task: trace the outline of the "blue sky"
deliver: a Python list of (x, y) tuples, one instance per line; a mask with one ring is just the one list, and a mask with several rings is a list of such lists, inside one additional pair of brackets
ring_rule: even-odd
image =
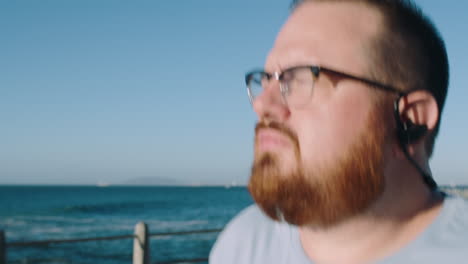
[[(247, 181), (252, 157), (253, 128), (256, 120), (247, 98), (243, 81), (244, 73), (254, 67), (262, 65), (278, 30), (288, 15), (289, 0), (248, 0), (150, 1), (92, 0), (70, 1), (48, 0), (32, 1), (1, 1), (0, 6), (0, 153), (0, 184), (94, 184), (98, 182), (119, 183), (135, 177), (163, 177), (196, 184), (221, 184), (234, 181), (242, 183)], [(433, 173), (440, 183), (468, 184), (468, 170), (465, 165), (468, 132), (466, 99), (468, 95), (468, 40), (466, 33), (468, 4), (463, 1), (417, 0), (435, 22), (446, 41), (451, 65), (451, 84), (441, 132), (432, 161)]]

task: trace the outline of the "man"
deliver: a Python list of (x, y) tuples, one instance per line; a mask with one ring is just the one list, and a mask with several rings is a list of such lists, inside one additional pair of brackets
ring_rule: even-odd
[(439, 191), (431, 175), (428, 160), (431, 155), (448, 86), (448, 64), (444, 43), (430, 21), (411, 3), (401, 0), (305, 0), (296, 4), (290, 17), (282, 28), (262, 70), (249, 73), (246, 78), (250, 100), (259, 119), (256, 129), (254, 163), (248, 188), (256, 203), (239, 214), (220, 235), (210, 255), (210, 263), (409, 263), (468, 263), (468, 204), (460, 198), (447, 197)]

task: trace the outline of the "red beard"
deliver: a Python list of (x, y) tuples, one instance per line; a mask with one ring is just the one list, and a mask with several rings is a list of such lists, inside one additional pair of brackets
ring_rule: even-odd
[(252, 173), (248, 188), (257, 205), (270, 217), (275, 220), (284, 220), (291, 224), (301, 226), (305, 225), (325, 228), (335, 225), (344, 220), (365, 211), (382, 193), (384, 189), (383, 166), (383, 147), (385, 136), (385, 127), (377, 120), (378, 113), (373, 112), (368, 120), (368, 127), (363, 131), (371, 133), (363, 133), (343, 154), (342, 158), (337, 160), (333, 167), (321, 170), (311, 171), (306, 171), (301, 165), (299, 146), (297, 138), (289, 129), (280, 124), (274, 122), (267, 124), (261, 122), (257, 124), (256, 131), (266, 127), (274, 129), (281, 132), (287, 136), (295, 143), (297, 166), (296, 171), (283, 175), (278, 158), (272, 153), (263, 153), (256, 156), (252, 169)]

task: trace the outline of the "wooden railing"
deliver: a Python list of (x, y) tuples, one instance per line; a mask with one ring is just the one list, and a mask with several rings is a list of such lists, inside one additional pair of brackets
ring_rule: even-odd
[[(186, 235), (208, 233), (218, 233), (223, 229), (217, 229), (195, 230), (175, 232), (169, 232), (149, 233), (148, 225), (143, 222), (136, 223), (134, 234), (111, 236), (95, 237), (68, 239), (55, 239), (51, 240), (29, 241), (6, 242), (6, 239), (4, 230), (0, 230), (0, 264), (7, 264), (7, 252), (9, 248), (18, 247), (42, 246), (54, 244), (72, 243), (94, 241), (130, 239), (134, 239), (133, 248), (133, 264), (151, 264), (150, 245), (150, 238), (155, 237), (160, 237), (172, 235)], [(187, 259), (173, 260), (162, 262), (156, 262), (159, 264), (194, 263), (208, 261), (208, 258), (197, 258), (195, 259)]]

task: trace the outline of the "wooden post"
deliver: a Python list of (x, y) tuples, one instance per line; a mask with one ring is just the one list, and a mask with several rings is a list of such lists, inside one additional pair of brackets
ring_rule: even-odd
[(0, 230), (0, 264), (6, 264), (6, 252), (7, 254), (6, 246), (6, 242), (4, 230)]
[(133, 264), (150, 264), (149, 238), (147, 225), (143, 222), (140, 222), (136, 224), (135, 229), (135, 234), (133, 250)]

